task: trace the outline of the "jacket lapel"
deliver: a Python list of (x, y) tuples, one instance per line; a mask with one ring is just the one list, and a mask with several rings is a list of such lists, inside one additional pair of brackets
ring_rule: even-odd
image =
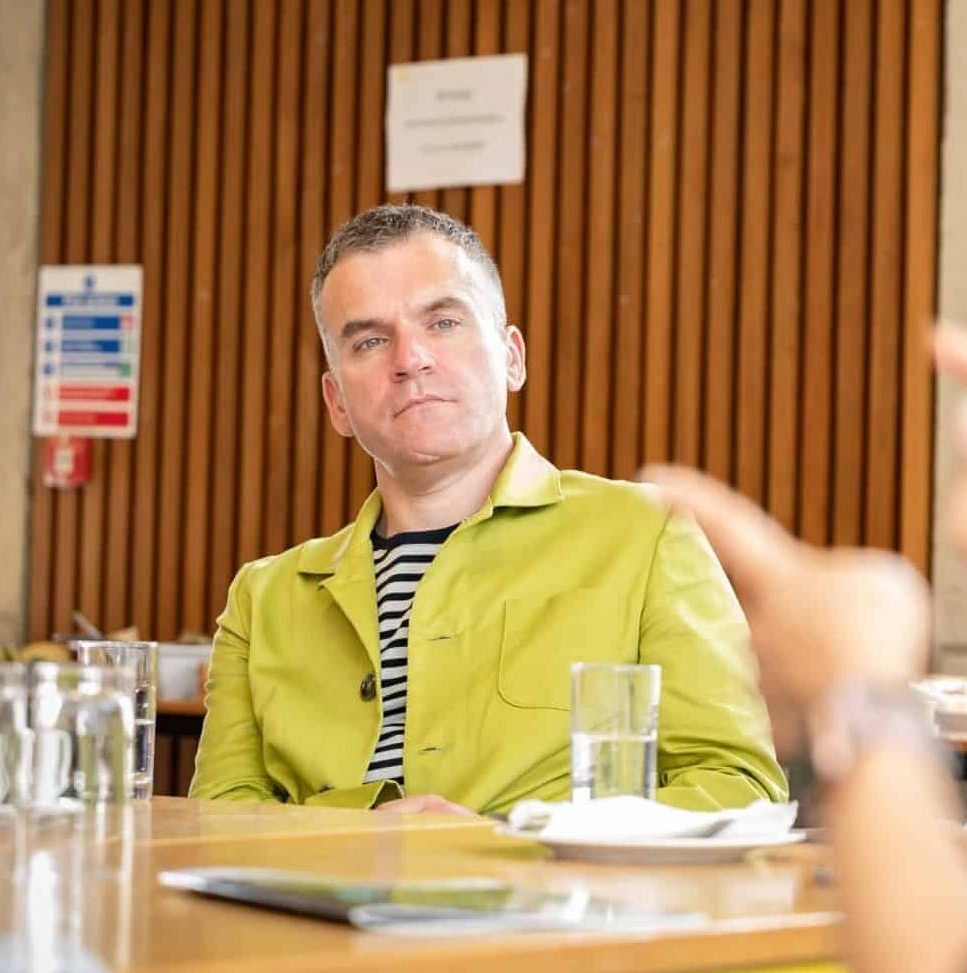
[(378, 493), (374, 492), (364, 503), (355, 522), (331, 537), (310, 542), (305, 546), (298, 565), (299, 574), (318, 576), (318, 589), (326, 591), (353, 627), (375, 671), (379, 671), (379, 637), (372, 549), (370, 536), (380, 512), (381, 505)]

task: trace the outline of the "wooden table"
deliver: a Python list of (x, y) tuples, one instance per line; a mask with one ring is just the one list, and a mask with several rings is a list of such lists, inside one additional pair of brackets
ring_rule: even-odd
[[(816, 846), (792, 846), (783, 854), (734, 865), (618, 866), (554, 862), (538, 844), (494, 835), (491, 822), (471, 819), (156, 798), (147, 803), (76, 823), (33, 833), (28, 854), (24, 829), (0, 820), (0, 936), (31, 927), (41, 938), (67, 926), (54, 907), (62, 902), (84, 946), (110, 969), (143, 971), (178, 970), (292, 973), (307, 970), (408, 973), (582, 971), (601, 973), (679, 973), (683, 971), (772, 969), (836, 971), (838, 917), (832, 890), (816, 880), (816, 866), (826, 861), (827, 850)], [(487, 876), (558, 891), (582, 890), (667, 910), (703, 911), (710, 919), (702, 931), (645, 937), (580, 934), (526, 934), (484, 938), (413, 940), (357, 931), (334, 924), (205, 899), (159, 886), (156, 875), (167, 868), (228, 864), (299, 869), (350, 879), (422, 879), (461, 876)]]

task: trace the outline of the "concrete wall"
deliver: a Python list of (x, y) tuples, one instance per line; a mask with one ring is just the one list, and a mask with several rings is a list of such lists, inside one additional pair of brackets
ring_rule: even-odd
[(45, 4), (40, 0), (0, 0), (0, 215), (0, 417), (0, 643), (21, 641), (24, 630), (26, 587), (31, 374), (36, 271), (38, 256), (42, 83)]
[[(949, 326), (967, 328), (967, 195), (962, 190), (967, 164), (967, 3), (947, 3), (944, 93), (944, 111), (940, 211), (939, 265), (939, 318)], [(949, 541), (946, 529), (947, 496), (960, 460), (955, 435), (962, 396), (950, 380), (941, 377), (938, 381), (936, 424), (934, 541), (933, 569), (936, 611), (936, 647), (935, 668), (967, 673), (967, 563)]]

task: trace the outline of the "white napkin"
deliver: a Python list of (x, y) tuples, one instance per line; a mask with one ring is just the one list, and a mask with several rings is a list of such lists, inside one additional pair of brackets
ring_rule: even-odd
[[(610, 841), (701, 837), (720, 838), (755, 838), (779, 836), (790, 831), (797, 815), (798, 803), (778, 804), (760, 800), (744, 808), (705, 812), (678, 809), (652, 800), (630, 796), (621, 796), (574, 803), (569, 802), (551, 803), (534, 800), (518, 801), (507, 818), (513, 829), (530, 833), (541, 838), (578, 841), (606, 839)], [(714, 835), (707, 834), (714, 829)]]

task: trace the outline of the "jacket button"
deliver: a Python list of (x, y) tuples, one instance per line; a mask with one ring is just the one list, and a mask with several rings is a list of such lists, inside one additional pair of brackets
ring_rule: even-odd
[(359, 689), (361, 699), (365, 701), (370, 701), (374, 699), (376, 695), (376, 681), (374, 673), (368, 673), (361, 681)]

